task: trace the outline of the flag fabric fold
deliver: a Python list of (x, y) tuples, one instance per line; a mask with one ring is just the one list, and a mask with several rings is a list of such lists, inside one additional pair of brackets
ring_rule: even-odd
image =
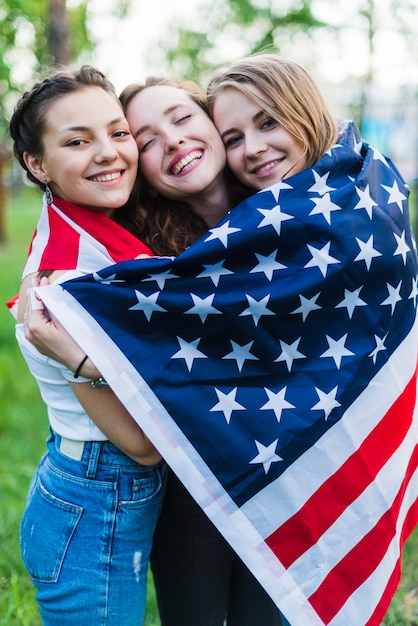
[(43, 300), (97, 364), (110, 385), (220, 531), (253, 572), (292, 625), (380, 625), (400, 578), (402, 546), (418, 521), (417, 422), (417, 256), (407, 208), (408, 188), (392, 163), (360, 138), (354, 123), (342, 126), (338, 142), (315, 166), (250, 197), (180, 256), (120, 262), (93, 275), (38, 290)]
[[(151, 250), (128, 231), (105, 215), (73, 204), (56, 197), (52, 204), (48, 205), (44, 194), (41, 214), (31, 241), (27, 258), (21, 279), (30, 274), (45, 270), (77, 270), (83, 273), (90, 273), (97, 268), (128, 259), (132, 259), (142, 254), (152, 255)], [(18, 301), (18, 294), (5, 303), (16, 318)]]

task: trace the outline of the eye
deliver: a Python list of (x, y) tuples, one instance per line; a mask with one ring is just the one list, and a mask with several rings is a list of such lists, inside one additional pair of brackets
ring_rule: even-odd
[(156, 138), (155, 136), (154, 136), (147, 139), (140, 141), (137, 142), (139, 153), (142, 153), (146, 151), (154, 142)]
[(275, 119), (269, 116), (262, 121), (260, 128), (262, 129), (266, 129), (268, 130), (275, 127), (279, 124)]
[(242, 139), (242, 135), (233, 135), (224, 140), (224, 144), (226, 149), (231, 148), (239, 144)]
[(87, 141), (83, 139), (79, 138), (77, 139), (73, 139), (66, 142), (65, 146), (70, 147), (76, 147), (84, 144), (88, 142)]
[(123, 138), (127, 136), (130, 136), (131, 134), (129, 131), (125, 130), (117, 130), (119, 131), (115, 131), (112, 136), (116, 138)]
[(190, 114), (186, 114), (176, 119), (174, 123), (175, 125), (184, 123), (185, 122), (193, 116)]

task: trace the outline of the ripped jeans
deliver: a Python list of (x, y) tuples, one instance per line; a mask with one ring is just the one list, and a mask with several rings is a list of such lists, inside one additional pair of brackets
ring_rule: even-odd
[(164, 462), (152, 467), (141, 466), (121, 452), (109, 442), (85, 442), (81, 460), (74, 460), (60, 451), (61, 438), (54, 434), (47, 441), (48, 451), (41, 460), (31, 485), (21, 526), (21, 548), (24, 563), (37, 590), (37, 597), (44, 626), (142, 626), (144, 617), (146, 598), (147, 571), (154, 530), (163, 499), (165, 467)]

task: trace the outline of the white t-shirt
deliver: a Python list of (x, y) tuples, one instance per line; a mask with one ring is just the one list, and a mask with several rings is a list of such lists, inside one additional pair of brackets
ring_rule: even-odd
[[(24, 358), (31, 372), (38, 384), (42, 398), (47, 407), (48, 416), (52, 429), (61, 436), (74, 440), (87, 441), (102, 441), (108, 439), (89, 417), (75, 396), (68, 382), (81, 383), (90, 380), (80, 376), (75, 380), (73, 372), (60, 363), (40, 353), (25, 337), (23, 324), (16, 324), (15, 330), (16, 338)], [(77, 271), (70, 271), (61, 276), (58, 283), (83, 274)]]

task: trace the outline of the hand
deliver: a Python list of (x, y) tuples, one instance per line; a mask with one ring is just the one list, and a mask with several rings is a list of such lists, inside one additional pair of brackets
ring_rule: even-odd
[(37, 349), (41, 353), (62, 363), (71, 368), (75, 363), (79, 363), (84, 354), (81, 349), (58, 321), (44, 306), (42, 302), (33, 289), (38, 286), (45, 286), (51, 283), (46, 277), (42, 279), (34, 279), (32, 282), (32, 289), (29, 290), (24, 319), (25, 336)]

